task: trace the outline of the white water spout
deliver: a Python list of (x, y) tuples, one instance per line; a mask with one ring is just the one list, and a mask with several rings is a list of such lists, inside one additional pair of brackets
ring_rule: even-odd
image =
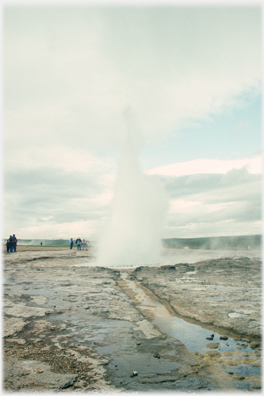
[(127, 126), (126, 132), (123, 136), (121, 151), (115, 188), (114, 197), (112, 202), (110, 215), (103, 234), (99, 241), (97, 259), (98, 265), (107, 266), (123, 266), (146, 265), (160, 262), (161, 242), (161, 235), (163, 223), (168, 204), (168, 200), (162, 185), (158, 180), (153, 177), (145, 175), (141, 170), (138, 157), (138, 144), (140, 136), (135, 126), (132, 117), (131, 112), (128, 108), (125, 115)]

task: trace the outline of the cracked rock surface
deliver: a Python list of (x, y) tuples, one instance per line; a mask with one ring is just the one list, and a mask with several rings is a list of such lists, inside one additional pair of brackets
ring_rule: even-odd
[(238, 257), (236, 258), (223, 258), (201, 261), (191, 264), (185, 263), (167, 266), (155, 267), (141, 267), (134, 270), (133, 275), (139, 281), (161, 299), (168, 301), (175, 312), (184, 317), (218, 328), (246, 336), (260, 338), (261, 334), (261, 262), (259, 258)]
[[(258, 366), (261, 345), (260, 334), (260, 262), (254, 259), (248, 264), (245, 259), (232, 261), (225, 260), (190, 264), (159, 267), (142, 267), (132, 270), (121, 270), (94, 266), (90, 251), (49, 250), (19, 252), (19, 247), (17, 253), (5, 255), (3, 272), (4, 352), (3, 358), (4, 390), (9, 391), (24, 392), (29, 390), (71, 392), (79, 391), (92, 392), (187, 390), (209, 390), (260, 389), (260, 379), (256, 372), (242, 376), (234, 371), (232, 375), (215, 364), (228, 365), (235, 354), (224, 355), (220, 343), (214, 340), (215, 345), (208, 347), (207, 353), (190, 352), (182, 342), (154, 323), (157, 316), (169, 319), (177, 311), (182, 315), (212, 326), (222, 326), (228, 331), (238, 334), (248, 335), (235, 356), (240, 357), (248, 364)], [(245, 347), (249, 348), (250, 341), (255, 352), (245, 353)], [(250, 274), (246, 277), (242, 275), (247, 271), (250, 264)], [(246, 291), (248, 304), (242, 298)], [(235, 289), (234, 278), (236, 283), (242, 290)], [(79, 266), (83, 262), (89, 266)], [(231, 274), (234, 279), (229, 281)], [(211, 297), (218, 298), (216, 302)]]

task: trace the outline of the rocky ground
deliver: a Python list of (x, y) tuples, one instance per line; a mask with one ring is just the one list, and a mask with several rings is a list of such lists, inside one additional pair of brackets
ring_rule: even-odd
[(18, 247), (17, 253), (4, 254), (3, 281), (4, 340), (3, 369), (3, 387), (5, 391), (33, 391), (90, 392), (156, 391), (172, 390), (176, 391), (243, 390), (257, 391), (261, 389), (261, 262), (258, 255), (210, 259), (191, 263), (181, 263), (156, 267), (142, 267), (129, 269), (96, 267), (91, 251), (42, 248), (35, 250)]

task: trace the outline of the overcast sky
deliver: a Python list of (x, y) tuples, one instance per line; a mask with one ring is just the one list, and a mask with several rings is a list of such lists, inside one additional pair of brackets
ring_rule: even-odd
[(104, 225), (113, 195), (122, 132), (125, 127), (122, 120), (123, 109), (129, 104), (132, 108), (143, 136), (139, 157), (142, 169), (150, 177), (160, 179), (169, 199), (169, 208), (164, 222), (163, 237), (194, 237), (259, 234), (261, 229), (261, 6), (240, 5), (230, 6), (176, 6), (80, 6), (68, 5), (28, 6), (6, 5), (4, 9), (4, 48), (3, 65), (4, 87), (4, 221), (3, 238), (15, 233), (18, 238), (43, 238), (96, 237)]

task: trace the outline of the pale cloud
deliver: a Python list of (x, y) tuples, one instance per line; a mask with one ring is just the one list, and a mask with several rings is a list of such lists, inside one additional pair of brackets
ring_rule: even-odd
[(164, 234), (167, 238), (171, 237), (190, 238), (200, 236), (198, 237), (217, 236), (227, 236), (248, 235), (252, 235), (261, 234), (262, 226), (262, 221), (235, 222), (232, 220), (222, 220), (213, 223), (213, 227), (211, 222), (187, 222), (180, 225), (176, 225), (164, 226)]
[[(18, 234), (23, 235), (23, 238), (34, 239), (65, 239), (72, 237), (76, 238), (78, 237), (85, 238), (89, 239), (93, 233), (94, 229), (94, 223), (90, 220), (84, 221), (76, 221), (57, 223), (43, 223), (35, 222), (31, 225), (28, 224), (26, 227), (21, 227)], [(67, 236), (66, 234), (65, 230), (67, 230)]]
[(33, 148), (30, 146), (21, 150), (18, 145), (13, 148), (14, 156), (10, 157), (9, 151), (4, 151), (6, 166), (7, 170), (22, 168), (26, 170), (29, 169), (35, 169), (39, 167), (46, 167), (48, 166), (61, 169), (66, 172), (84, 172), (96, 174), (105, 174), (112, 175), (116, 170), (117, 163), (116, 159), (104, 157), (104, 158), (98, 156), (90, 152), (86, 149), (77, 149), (65, 146), (63, 141), (61, 145), (51, 145), (48, 150), (43, 146)]
[(244, 166), (240, 169), (233, 168), (226, 173), (216, 174), (211, 173), (174, 176), (159, 176), (163, 182), (170, 200), (170, 208), (166, 220), (164, 232), (167, 237), (175, 236), (175, 234), (188, 237), (194, 237), (198, 234), (202, 236), (211, 235), (236, 235), (257, 234), (261, 233), (261, 173), (249, 172), (249, 167)]
[(209, 213), (217, 211), (222, 210), (228, 206), (229, 205), (233, 205), (233, 203), (224, 203), (210, 204), (204, 205), (203, 202), (199, 201), (189, 200), (171, 200), (170, 203), (169, 213), (188, 213), (193, 215), (195, 213)]
[(120, 131), (119, 118), (123, 108), (129, 102), (135, 110), (145, 137), (149, 143), (194, 120), (207, 119), (212, 115), (241, 102), (240, 93), (255, 90), (260, 91), (261, 65), (259, 28), (260, 16), (257, 8), (213, 7), (192, 8), (188, 7), (140, 8), (118, 7), (114, 9), (84, 7), (71, 9), (33, 8), (15, 10), (10, 8), (6, 10), (5, 60), (4, 64), (6, 93), (5, 101), (6, 115), (5, 120), (6, 140), (15, 132), (23, 145), (26, 135), (35, 145), (40, 137), (43, 145), (46, 139), (58, 143), (62, 140), (77, 147), (84, 145), (96, 147), (117, 144)]
[(224, 174), (233, 169), (240, 169), (246, 166), (249, 173), (256, 174), (262, 173), (262, 158), (259, 154), (259, 156), (252, 158), (229, 160), (207, 159), (199, 159), (186, 162), (179, 162), (174, 164), (170, 164), (151, 169), (146, 172), (148, 174), (152, 174), (168, 176), (174, 176), (176, 177), (185, 175), (200, 174), (204, 173), (209, 174)]
[[(5, 233), (19, 232), (20, 236), (50, 238), (85, 235), (87, 237), (97, 231), (106, 217), (113, 194), (120, 140), (123, 131), (122, 114), (124, 108), (129, 102), (135, 113), (146, 144), (158, 146), (172, 136), (188, 138), (186, 126), (191, 127), (234, 108), (246, 106), (248, 100), (260, 94), (261, 66), (261, 11), (259, 7), (193, 7), (186, 6), (130, 7), (27, 7), (6, 7), (4, 14), (4, 171), (4, 199)], [(162, 160), (163, 166), (154, 166), (145, 173), (151, 177), (161, 179), (171, 201), (166, 231), (170, 236), (181, 236), (220, 233), (226, 226), (230, 233), (241, 233), (241, 229), (255, 233), (259, 229), (261, 156), (251, 157), (252, 153), (230, 159), (225, 153), (219, 152), (219, 158), (199, 159), (169, 164)], [(150, 163), (157, 163), (154, 157)]]
[(100, 207), (108, 206), (111, 202), (113, 198), (114, 195), (113, 190), (106, 190), (100, 194), (97, 195), (94, 199), (90, 199), (89, 202), (90, 203), (94, 203)]
[[(25, 237), (33, 237), (32, 232), (42, 238), (51, 238), (66, 237), (69, 232), (75, 237), (80, 233), (87, 236), (88, 230), (91, 236), (98, 234), (102, 225), (109, 213), (109, 206), (113, 198), (115, 177), (113, 173), (106, 173), (107, 169), (98, 161), (88, 158), (87, 164), (79, 169), (78, 165), (70, 171), (66, 159), (61, 155), (56, 163), (56, 151), (51, 155), (57, 166), (45, 165), (34, 167), (34, 164), (42, 165), (46, 157), (30, 157), (31, 165), (27, 167), (19, 167), (19, 163), (7, 170), (5, 182), (5, 205), (6, 233), (9, 234), (18, 228), (14, 225), (19, 222), (19, 233)], [(213, 173), (176, 176), (150, 175), (151, 178), (159, 178), (165, 188), (170, 201), (170, 208), (165, 223), (164, 236), (171, 236), (175, 230), (179, 232), (184, 231), (183, 225), (190, 225), (189, 236), (195, 236), (195, 224), (201, 224), (200, 232), (205, 232), (211, 223), (215, 224), (212, 232), (216, 232), (223, 220), (232, 220), (229, 230), (230, 234), (234, 234), (237, 229), (237, 223), (243, 222), (244, 226), (248, 223), (252, 225), (247, 229), (256, 230), (252, 233), (259, 233), (259, 222), (261, 218), (261, 174), (249, 172), (249, 166), (238, 169), (232, 169), (226, 173), (213, 174)]]

